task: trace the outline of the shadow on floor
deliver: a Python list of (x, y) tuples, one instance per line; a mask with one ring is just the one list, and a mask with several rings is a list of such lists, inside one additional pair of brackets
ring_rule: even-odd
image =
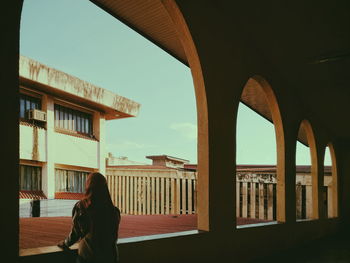
[(293, 249), (289, 249), (280, 253), (273, 255), (273, 256), (261, 258), (253, 261), (250, 263), (266, 263), (264, 262), (273, 263), (329, 263), (350, 263), (350, 235), (339, 234), (332, 236), (313, 241), (312, 243), (304, 244)]

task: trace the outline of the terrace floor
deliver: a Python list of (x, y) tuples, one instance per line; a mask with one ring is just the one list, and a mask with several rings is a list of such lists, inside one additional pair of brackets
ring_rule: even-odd
[[(171, 233), (192, 230), (197, 230), (197, 215), (122, 215), (119, 232), (119, 238), (123, 238), (141, 236), (160, 234)], [(71, 217), (33, 217), (29, 218), (20, 218), (20, 249), (50, 246), (55, 245), (69, 234), (71, 226)], [(252, 219), (237, 218), (237, 224), (239, 225), (259, 223), (264, 221)]]

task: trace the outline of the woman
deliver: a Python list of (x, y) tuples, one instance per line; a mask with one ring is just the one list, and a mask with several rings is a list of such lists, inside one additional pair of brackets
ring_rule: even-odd
[(75, 204), (72, 213), (72, 219), (73, 223), (71, 232), (67, 238), (59, 243), (58, 246), (63, 249), (67, 249), (80, 239), (79, 245), (77, 262), (83, 263), (87, 262), (92, 263), (97, 262), (114, 263), (118, 261), (118, 253), (116, 243), (118, 236), (118, 231), (120, 220), (120, 212), (118, 208), (113, 205), (107, 185), (105, 177), (99, 173), (90, 173), (86, 182), (86, 191), (83, 199)]

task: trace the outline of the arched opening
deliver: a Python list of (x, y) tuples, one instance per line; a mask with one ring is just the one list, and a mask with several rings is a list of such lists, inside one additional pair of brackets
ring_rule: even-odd
[[(254, 76), (248, 80), (243, 90), (239, 107), (237, 119), (237, 134), (236, 143), (237, 147), (236, 170), (236, 209), (237, 225), (250, 224), (275, 221), (284, 222), (285, 218), (284, 193), (284, 135), (282, 122), (277, 100), (272, 89), (265, 79), (259, 76)], [(251, 110), (242, 104), (250, 105)]]
[[(194, 145), (198, 144), (198, 148), (193, 151), (196, 158), (190, 160), (198, 163), (198, 167), (194, 166), (189, 168), (186, 172), (195, 174), (195, 176), (188, 176), (179, 180), (170, 176), (168, 181), (163, 178), (159, 181), (150, 179), (149, 173), (138, 178), (128, 179), (125, 175), (109, 180), (111, 194), (115, 195), (114, 200), (118, 206), (123, 206), (122, 212), (128, 213), (133, 209), (138, 209), (137, 215), (143, 215), (148, 213), (146, 211), (164, 213), (167, 215), (174, 214), (180, 209), (182, 214), (188, 214), (198, 212), (198, 228), (208, 230), (207, 208), (208, 204), (207, 181), (208, 170), (207, 149), (207, 119), (206, 98), (204, 90), (204, 82), (202, 76), (200, 65), (196, 50), (185, 22), (174, 1), (164, 1), (164, 6), (171, 17), (173, 25), (176, 29), (179, 38), (184, 48), (191, 72), (186, 72), (191, 77), (192, 72), (192, 75), (195, 88), (196, 106), (197, 112), (195, 112), (192, 123), (178, 123), (178, 120), (169, 123), (169, 130), (178, 131), (188, 139), (195, 140)], [(108, 143), (105, 138), (94, 133), (96, 130), (99, 134), (109, 127), (104, 123), (111, 117), (102, 109), (96, 116), (95, 111), (103, 92), (95, 94), (97, 98), (91, 107), (85, 97), (72, 103), (68, 97), (66, 102), (64, 96), (64, 90), (57, 94), (57, 98), (48, 98), (43, 90), (36, 92), (32, 88), (25, 92), (30, 98), (25, 97), (23, 100), (23, 111), (30, 110), (37, 110), (46, 111), (48, 117), (50, 116), (54, 121), (52, 124), (56, 133), (59, 129), (63, 135), (69, 129), (71, 133), (75, 133), (77, 139), (72, 139), (70, 145), (67, 139), (65, 146), (76, 145), (81, 150), (86, 153), (92, 150), (99, 153), (104, 151), (103, 147)], [(56, 186), (59, 185), (59, 192), (80, 191), (78, 194), (82, 194), (84, 178), (88, 172), (99, 170), (102, 172), (102, 167), (105, 160), (103, 155), (95, 159), (98, 164), (90, 166), (85, 163), (73, 163), (65, 164), (65, 159), (73, 156), (68, 150), (66, 155), (49, 167), (45, 167), (45, 159), (36, 160), (36, 159), (45, 157), (40, 151), (41, 147), (45, 140), (41, 140), (41, 137), (45, 137), (45, 126), (43, 131), (34, 129), (30, 134), (35, 138), (40, 137), (32, 141), (34, 146), (39, 148), (32, 152), (35, 153), (29, 157), (36, 156), (35, 162), (23, 160), (22, 174), (24, 174), (23, 178), (34, 178), (33, 186), (41, 184), (37, 178), (37, 168), (29, 169), (26, 166), (33, 166), (34, 162), (39, 167), (44, 167), (41, 177), (44, 178), (48, 170), (54, 171), (55, 176), (54, 179), (48, 177), (42, 180), (42, 184), (46, 189), (43, 194), (57, 196)], [(116, 88), (120, 91), (122, 87), (112, 87), (115, 85), (106, 78), (101, 81), (94, 79), (96, 72), (89, 67), (94, 64), (111, 74), (116, 73), (113, 66), (109, 65), (101, 60), (91, 62), (87, 61), (79, 66), (73, 61), (74, 56), (70, 56), (69, 43), (74, 43), (73, 52), (80, 53), (84, 53), (85, 47), (83, 43), (97, 44), (99, 37), (91, 38), (80, 42), (75, 40), (71, 29), (66, 31), (72, 34), (63, 38), (67, 41), (60, 44), (67, 52), (57, 58), (58, 64), (51, 63), (50, 60), (43, 59), (42, 62), (69, 72), (82, 78), (112, 89)], [(122, 122), (134, 128), (128, 133), (133, 135), (152, 129), (153, 124), (157, 123), (156, 118), (153, 119), (140, 128), (136, 128), (133, 122), (124, 119)], [(50, 72), (55, 71), (39, 64), (29, 61), (30, 69), (28, 74), (40, 76), (42, 68)], [(31, 46), (36, 54), (41, 53), (40, 47), (51, 46), (44, 51), (49, 53), (53, 46), (49, 45), (42, 39), (41, 43), (31, 43)], [(150, 48), (149, 53), (150, 57), (146, 58), (140, 55), (133, 61), (134, 65), (146, 61), (154, 63), (155, 59)], [(129, 111), (129, 106), (136, 106), (127, 99), (119, 97), (111, 103), (113, 105), (116, 100), (126, 107), (122, 110)], [(86, 89), (84, 85), (90, 87), (90, 84), (86, 83), (78, 87), (73, 85), (73, 89), (80, 91), (88, 97), (92, 94)], [(138, 151), (148, 143), (130, 142), (124, 144), (125, 147), (132, 146)], [(178, 90), (179, 78), (177, 79), (172, 79), (172, 92), (174, 93)], [(130, 114), (121, 110), (114, 117), (120, 118), (129, 117)], [(168, 107), (175, 109), (172, 104), (174, 101), (172, 97), (176, 97), (176, 93), (168, 97)], [(103, 43), (107, 45), (100, 47), (100, 51), (106, 48), (112, 43), (111, 39), (106, 38)], [(82, 34), (86, 34), (86, 29), (89, 23), (83, 23), (83, 30), (77, 30), (77, 35)], [(106, 30), (102, 23), (93, 23), (89, 29), (94, 29), (101, 27)], [(101, 52), (101, 57), (109, 61), (111, 60), (110, 53)], [(159, 201), (154, 201), (158, 194), (152, 192), (152, 188), (160, 189)], [(148, 67), (146, 66), (142, 69), (139, 68), (137, 74), (141, 75), (145, 74), (146, 68), (150, 69), (152, 66)], [(58, 35), (57, 31), (48, 29), (49, 26), (42, 23), (45, 27), (45, 31)], [(127, 72), (122, 72), (119, 77), (131, 80), (132, 76), (127, 76)], [(35, 106), (40, 104), (35, 101), (36, 96), (41, 98), (43, 107)], [(76, 143), (83, 138), (89, 141), (82, 146)], [(71, 28), (77, 26), (80, 22), (78, 18), (71, 24)], [(81, 11), (74, 10), (70, 10), (71, 6), (65, 11), (77, 14)], [(134, 43), (132, 40), (129, 44), (123, 43), (126, 47), (130, 49)], [(51, 76), (47, 79), (57, 81), (59, 74), (56, 76)], [(159, 80), (159, 72), (163, 72), (165, 68), (158, 68), (157, 77)], [(161, 138), (153, 133), (148, 135), (160, 140)], [(121, 134), (121, 129), (112, 131), (115, 134)], [(161, 96), (155, 92), (153, 97), (156, 99)], [(80, 158), (88, 161), (95, 156), (89, 156), (89, 158)], [(132, 192), (136, 195), (128, 195), (131, 199), (127, 199), (128, 192)], [(92, 11), (88, 9), (87, 16), (92, 15)], [(174, 149), (179, 146), (174, 141), (173, 147)], [(139, 95), (133, 94), (128, 96), (135, 98)], [(131, 90), (133, 85), (131, 85), (124, 90)], [(72, 78), (76, 85), (80, 81)], [(165, 110), (158, 109), (159, 113), (166, 112)], [(161, 206), (160, 202), (164, 202), (168, 205)], [(203, 175), (197, 177), (197, 171)], [(54, 143), (51, 138), (47, 143)], [(46, 103), (50, 101), (51, 109)], [(109, 15), (105, 20), (112, 19)], [(152, 201), (155, 204), (155, 208), (152, 207)], [(55, 15), (61, 14), (56, 10)], [(144, 90), (139, 90), (139, 94), (145, 91)], [(131, 57), (136, 54), (129, 54), (132, 62)], [(32, 129), (25, 126), (25, 130)], [(197, 229), (196, 222), (193, 229)], [(167, 107), (164, 102), (163, 109)], [(175, 162), (184, 160), (171, 160)], [(41, 11), (46, 16), (49, 14)], [(62, 139), (66, 134), (59, 137)], [(187, 196), (186, 200), (181, 197)], [(52, 41), (50, 37), (45, 38)], [(102, 12), (99, 8), (97, 12)], [(43, 58), (46, 54), (41, 54)], [(179, 99), (181, 94), (177, 94)], [(185, 111), (182, 116), (186, 116)], [(120, 145), (120, 141), (115, 143)], [(31, 144), (28, 148), (33, 148)], [(134, 38), (140, 38), (139, 35)], [(70, 78), (66, 76), (69, 82)], [(126, 159), (121, 158), (123, 162)], [(67, 60), (71, 61), (66, 64)], [(77, 5), (76, 1), (73, 5)], [(188, 71), (187, 67), (184, 71)], [(153, 155), (157, 153), (149, 153)], [(197, 198), (196, 193), (199, 193)], [(85, 68), (87, 71), (83, 72)]]
[(323, 194), (323, 200), (324, 216), (327, 218), (333, 218), (338, 216), (338, 193), (337, 172), (336, 159), (333, 144), (329, 143), (325, 149), (324, 166), (324, 171)]
[(311, 125), (308, 120), (303, 120), (300, 125), (298, 133), (298, 137), (300, 142), (297, 141), (296, 150), (296, 220), (313, 219), (318, 219), (317, 201), (318, 199), (317, 195), (318, 191), (317, 186), (317, 157), (315, 140), (313, 131)]

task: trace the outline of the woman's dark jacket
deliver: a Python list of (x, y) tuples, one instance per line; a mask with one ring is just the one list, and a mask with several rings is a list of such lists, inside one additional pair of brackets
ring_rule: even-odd
[(120, 212), (118, 208), (110, 205), (100, 205), (93, 207), (92, 205), (86, 208), (83, 201), (79, 201), (74, 205), (72, 212), (72, 229), (69, 235), (64, 241), (65, 245), (69, 247), (80, 239), (78, 253), (79, 257), (88, 262), (117, 262), (118, 254), (116, 244), (118, 237), (118, 231), (120, 220)]

